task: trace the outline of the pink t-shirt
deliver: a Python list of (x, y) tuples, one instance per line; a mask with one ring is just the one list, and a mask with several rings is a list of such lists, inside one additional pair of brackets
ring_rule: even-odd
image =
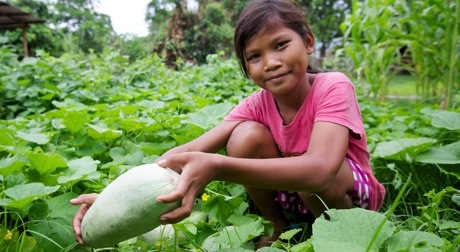
[(370, 157), (367, 147), (367, 143), (359, 106), (355, 96), (354, 88), (348, 77), (341, 73), (335, 72), (328, 73), (318, 73), (307, 96), (292, 122), (288, 125), (283, 125), (283, 121), (277, 109), (275, 101), (271, 93), (265, 90), (262, 90), (251, 95), (238, 105), (226, 116), (225, 120), (232, 120), (255, 121), (265, 125), (270, 130), (279, 149), (283, 156), (294, 156), (303, 154), (307, 151), (310, 137), (314, 123), (318, 121), (330, 122), (342, 125), (350, 130), (350, 135), (347, 156), (359, 165), (365, 172), (368, 176), (372, 187), (372, 196), (370, 200), (369, 210), (378, 210), (382, 205), (385, 194), (385, 189), (376, 179), (373, 174), (370, 162)]

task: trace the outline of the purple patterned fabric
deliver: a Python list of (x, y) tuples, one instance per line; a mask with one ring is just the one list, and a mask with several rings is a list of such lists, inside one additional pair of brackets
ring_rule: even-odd
[[(369, 200), (371, 196), (370, 185), (369, 179), (365, 172), (360, 168), (358, 164), (347, 158), (346, 160), (350, 167), (353, 173), (354, 179), (354, 190), (350, 195), (352, 200), (353, 206), (368, 209), (369, 205)], [(296, 213), (305, 214), (309, 211), (304, 205), (304, 203), (300, 197), (297, 192), (287, 191), (278, 191), (277, 195), (275, 199), (285, 210)]]

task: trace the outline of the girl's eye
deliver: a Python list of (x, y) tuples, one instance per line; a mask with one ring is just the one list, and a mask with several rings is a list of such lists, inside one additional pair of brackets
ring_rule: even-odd
[(288, 41), (285, 41), (281, 42), (277, 44), (276, 45), (276, 49), (280, 49), (287, 45)]
[(259, 54), (253, 54), (249, 55), (246, 59), (246, 61), (252, 61), (257, 59), (258, 57), (259, 59)]

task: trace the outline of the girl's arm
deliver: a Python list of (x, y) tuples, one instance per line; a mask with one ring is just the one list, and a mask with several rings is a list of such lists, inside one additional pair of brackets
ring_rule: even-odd
[[(216, 152), (225, 146), (226, 143), (233, 130), (240, 122), (238, 121), (224, 121), (213, 129), (196, 139), (184, 145), (174, 148), (162, 155), (161, 159), (166, 158), (174, 154), (192, 151), (211, 152)], [(74, 217), (72, 224), (77, 242), (83, 245), (83, 240), (81, 234), (81, 222), (86, 212), (91, 206), (97, 198), (98, 194), (83, 194), (76, 198), (71, 200), (71, 204), (77, 205), (81, 205), (81, 206)]]
[(343, 162), (347, 151), (349, 132), (348, 128), (337, 124), (326, 122), (316, 122), (313, 129), (308, 150), (304, 155), (298, 157), (265, 159), (250, 159), (234, 158), (221, 155), (193, 152), (170, 156), (164, 159), (159, 160), (159, 165), (169, 167), (183, 174), (175, 192), (157, 198), (158, 202), (170, 202), (182, 200), (182, 206), (162, 216), (163, 223), (173, 223), (181, 220), (190, 214), (196, 194), (211, 181), (218, 180), (232, 182), (265, 189), (317, 192), (321, 192), (328, 187), (335, 177)]

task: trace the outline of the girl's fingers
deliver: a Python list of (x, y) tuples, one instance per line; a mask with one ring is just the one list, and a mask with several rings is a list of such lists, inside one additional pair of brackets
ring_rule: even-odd
[(76, 198), (70, 200), (70, 203), (74, 205), (89, 204), (93, 204), (96, 199), (98, 195), (99, 194), (93, 193), (91, 194), (84, 194), (80, 195)]
[(72, 224), (76, 239), (79, 244), (83, 244), (84, 243), (81, 235), (81, 223), (85, 214), (87, 211), (89, 207), (87, 204), (82, 204), (73, 219)]
[(175, 223), (176, 223), (184, 219), (190, 215), (192, 211), (195, 200), (194, 199), (194, 195), (196, 194), (190, 193), (192, 194), (188, 195), (183, 199), (182, 204), (179, 208), (174, 209), (174, 210), (165, 214), (161, 216), (161, 220), (162, 224)]

